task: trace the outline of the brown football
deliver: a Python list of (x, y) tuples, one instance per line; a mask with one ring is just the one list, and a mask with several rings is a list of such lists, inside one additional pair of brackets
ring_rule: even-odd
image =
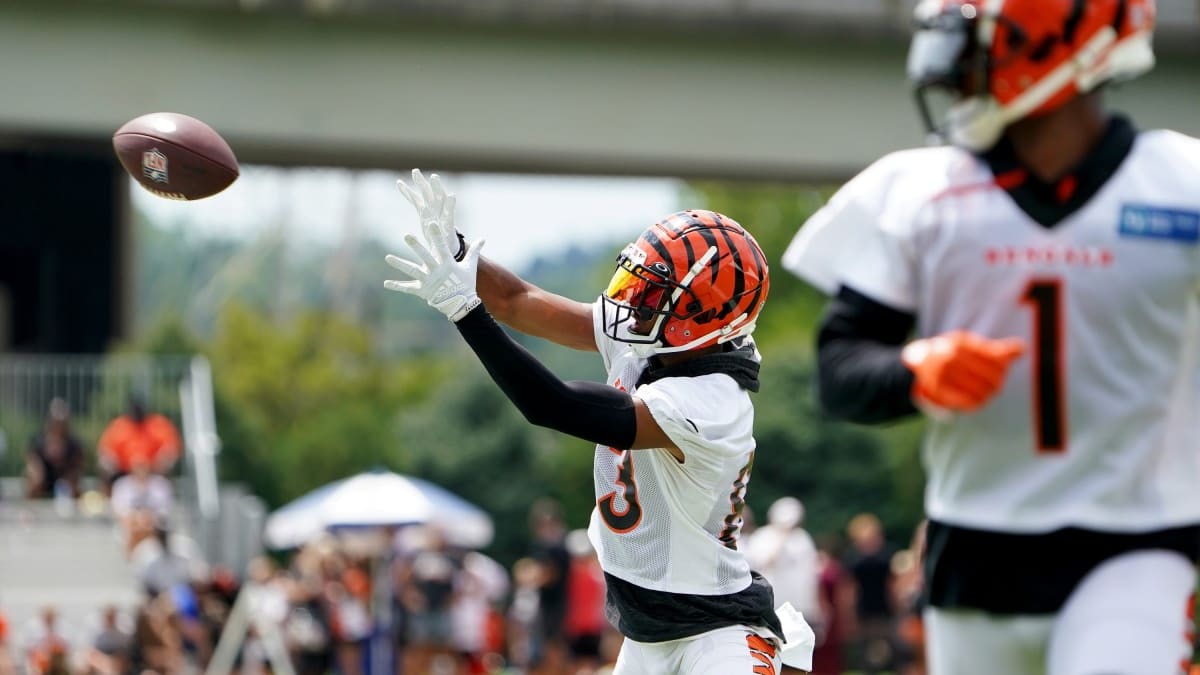
[(216, 131), (200, 120), (179, 113), (157, 112), (138, 117), (122, 125), (113, 136), (113, 148), (123, 167), (143, 187), (160, 197), (178, 200), (196, 200), (216, 194), (232, 184), (239, 174), (238, 162), (230, 146)]

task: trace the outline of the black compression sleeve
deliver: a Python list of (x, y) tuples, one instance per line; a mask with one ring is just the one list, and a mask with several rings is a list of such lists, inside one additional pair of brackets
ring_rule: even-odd
[(821, 404), (830, 413), (843, 419), (866, 424), (884, 422), (918, 412), (911, 399), (913, 376), (900, 360), (900, 352), (915, 323), (914, 316), (879, 303), (843, 285), (831, 303), (822, 321), (818, 334), (818, 388)]
[(596, 382), (578, 381), (564, 382), (545, 367), (527, 350), (512, 339), (496, 322), (483, 306), (478, 306), (454, 324), (493, 379), (529, 422), (593, 442), (619, 449), (631, 448), (636, 436), (636, 417), (632, 395), (613, 387)]

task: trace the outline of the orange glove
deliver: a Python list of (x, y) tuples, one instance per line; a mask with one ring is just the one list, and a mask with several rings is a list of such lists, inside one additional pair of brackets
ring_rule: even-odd
[(967, 331), (953, 331), (927, 338), (917, 340), (905, 346), (901, 354), (902, 361), (915, 375), (913, 397), (918, 406), (928, 404), (942, 411), (957, 412), (971, 412), (985, 405), (1001, 389), (1010, 364), (1024, 352), (1024, 340), (1020, 338), (989, 339)]

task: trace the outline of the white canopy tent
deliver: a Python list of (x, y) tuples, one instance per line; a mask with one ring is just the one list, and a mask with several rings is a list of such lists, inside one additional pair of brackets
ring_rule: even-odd
[(491, 519), (482, 509), (441, 487), (424, 480), (387, 471), (371, 471), (336, 481), (313, 491), (283, 506), (267, 518), (264, 535), (265, 543), (273, 549), (295, 548), (328, 532), (346, 529), (431, 524), (439, 526), (451, 544), (467, 548), (483, 548), (492, 542), (493, 526)]

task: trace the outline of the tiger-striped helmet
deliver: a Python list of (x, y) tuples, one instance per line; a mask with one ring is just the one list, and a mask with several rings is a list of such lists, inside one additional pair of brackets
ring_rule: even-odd
[(651, 226), (634, 242), (626, 246), (618, 256), (616, 270), (602, 298), (604, 332), (613, 339), (632, 344), (641, 356), (699, 349), (749, 335), (753, 330), (769, 290), (768, 268), (764, 254), (754, 238), (735, 220), (713, 211), (687, 210), (670, 215)]

